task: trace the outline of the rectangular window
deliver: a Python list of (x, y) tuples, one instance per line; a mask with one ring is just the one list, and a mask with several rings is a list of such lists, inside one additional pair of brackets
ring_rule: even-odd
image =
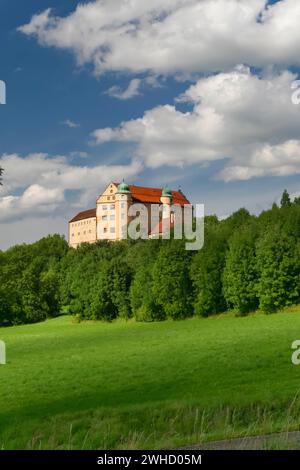
[(114, 210), (115, 209), (115, 205), (113, 204), (110, 205), (110, 210)]
[(110, 233), (115, 233), (115, 227), (111, 227), (110, 229)]
[(124, 209), (125, 207), (125, 203), (121, 203), (121, 208)]
[(105, 205), (102, 206), (103, 211), (106, 211), (107, 210), (107, 206)]
[(107, 229), (106, 226), (103, 230), (104, 233), (107, 233)]
[(105, 221), (107, 221), (107, 217), (108, 219), (107, 215), (103, 215), (105, 216), (102, 216), (102, 220)]
[(125, 219), (125, 214), (123, 212), (121, 215), (121, 219)]
[(110, 215), (110, 220), (113, 221), (115, 220), (115, 215)]

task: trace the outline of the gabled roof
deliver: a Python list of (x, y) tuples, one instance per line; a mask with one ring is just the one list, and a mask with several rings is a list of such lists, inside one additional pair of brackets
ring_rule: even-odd
[[(148, 203), (160, 203), (160, 199), (162, 195), (162, 188), (151, 188), (139, 186), (130, 185), (129, 187), (133, 198), (134, 199), (139, 202)], [(185, 204), (190, 204), (190, 203), (181, 191), (172, 191), (173, 200), (173, 204), (179, 204), (182, 206)]]
[(83, 211), (77, 214), (74, 218), (69, 221), (70, 223), (86, 219), (91, 218), (96, 218), (96, 208), (92, 209), (91, 209), (84, 211)]
[[(162, 188), (152, 188), (132, 185), (128, 185), (130, 190), (134, 201), (145, 203), (155, 203), (159, 204), (161, 202), (160, 199), (162, 195)], [(70, 223), (90, 218), (96, 218), (96, 208), (79, 212), (74, 218), (70, 220)], [(182, 206), (190, 203), (183, 193), (180, 191), (172, 191), (172, 195), (173, 199), (172, 204), (178, 204)], [(113, 184), (118, 186), (119, 183), (113, 182), (109, 184)]]
[(117, 188), (119, 184), (118, 182), (111, 181), (110, 183), (106, 185), (106, 186), (103, 190), (101, 194), (97, 196), (96, 202), (98, 202), (98, 201), (109, 188), (112, 184), (113, 185)]

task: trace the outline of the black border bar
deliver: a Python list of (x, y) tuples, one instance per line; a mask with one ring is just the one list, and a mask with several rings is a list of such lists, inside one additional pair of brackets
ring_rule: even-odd
[(0, 451), (0, 468), (6, 468), (6, 466), (16, 465), (16, 468), (22, 468), (25, 466), (30, 466), (30, 468), (41, 468), (41, 466), (53, 467), (60, 465), (88, 468), (108, 468), (117, 466), (119, 468), (129, 469), (140, 468), (146, 468), (150, 466), (169, 466), (173, 467), (179, 465), (183, 467), (190, 466), (197, 468), (208, 468), (217, 466), (220, 468), (224, 466), (239, 466), (244, 465), (249, 466), (260, 465), (286, 465), (295, 463), (299, 463), (298, 455), (298, 451), (233, 451), (229, 450), (221, 451), (200, 450), (146, 451), (57, 451), (6, 451)]

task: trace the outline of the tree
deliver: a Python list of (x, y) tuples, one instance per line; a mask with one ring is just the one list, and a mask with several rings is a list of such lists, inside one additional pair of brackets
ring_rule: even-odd
[(286, 207), (290, 207), (291, 206), (291, 202), (289, 194), (287, 190), (285, 189), (282, 196), (281, 201), (281, 206), (282, 208)]
[(165, 313), (157, 303), (153, 290), (153, 275), (152, 270), (154, 259), (150, 263), (146, 263), (140, 266), (139, 270), (136, 273), (130, 289), (130, 297), (132, 312), (137, 321), (156, 321), (165, 319)]
[(299, 197), (295, 197), (294, 201), (294, 205), (300, 206), (300, 197), (298, 196)]
[(258, 286), (258, 293), (260, 308), (268, 313), (274, 312), (285, 306), (293, 304), (299, 300), (299, 277), (300, 273), (299, 256), (299, 246), (294, 238), (284, 233), (280, 227), (273, 227), (273, 231), (268, 231), (259, 241), (257, 245), (257, 263), (259, 275)]
[(11, 303), (9, 298), (9, 294), (4, 286), (0, 284), (0, 326), (9, 326), (13, 324), (12, 318)]
[[(112, 289), (113, 289), (110, 282), (110, 265), (108, 261), (104, 261), (101, 268), (95, 277), (89, 293), (90, 309), (86, 309), (82, 311), (82, 316), (98, 320), (100, 319), (104, 320), (111, 321), (117, 317), (117, 310), (113, 300)], [(87, 315), (90, 310), (91, 315)]]
[(191, 278), (193, 282), (193, 299), (194, 311), (196, 315), (206, 316), (222, 312), (226, 309), (226, 305), (223, 293), (222, 284), (222, 275), (225, 263), (225, 257), (227, 246), (227, 242), (223, 233), (217, 229), (207, 229), (205, 235), (205, 243), (203, 249), (195, 254), (191, 266)]
[(258, 301), (256, 289), (257, 279), (257, 272), (255, 246), (257, 235), (256, 225), (252, 223), (235, 232), (229, 242), (229, 250), (226, 256), (226, 261), (223, 278), (223, 284), (224, 295), (228, 306), (241, 314), (245, 314), (258, 308)]
[(43, 296), (40, 288), (40, 284), (41, 260), (36, 257), (30, 265), (24, 270), (20, 285), (22, 307), (27, 323), (31, 323), (41, 321), (46, 319), (49, 311), (47, 304)]
[(185, 250), (185, 241), (177, 240), (164, 241), (153, 266), (152, 274), (153, 282), (153, 294), (156, 302), (164, 316), (175, 319), (185, 318), (192, 315), (192, 309), (191, 298), (192, 288), (189, 270), (191, 252)]
[(298, 199), (290, 205), (288, 191), (284, 192), (281, 208), (276, 205), (254, 218), (246, 209), (240, 209), (225, 220), (219, 221), (216, 216), (205, 217), (205, 243), (203, 249), (197, 252), (185, 251), (185, 240), (158, 240), (136, 241), (128, 240), (112, 243), (103, 241), (92, 244), (85, 244), (74, 250), (69, 248), (64, 238), (57, 235), (46, 237), (31, 245), (20, 245), (0, 253), (0, 325), (5, 326), (40, 321), (59, 314), (69, 312), (85, 319), (99, 319), (109, 321), (119, 317), (128, 318), (133, 315), (137, 321), (153, 321), (167, 318), (180, 319), (195, 314), (205, 316), (225, 311), (229, 307), (244, 315), (258, 306), (269, 313), (300, 300), (300, 205)]
[(129, 292), (131, 281), (131, 272), (130, 268), (125, 261), (120, 258), (114, 258), (111, 260), (107, 260), (101, 263), (98, 267), (98, 271), (93, 278), (90, 289), (84, 297), (84, 302), (85, 309), (82, 316), (97, 319), (102, 319), (110, 321), (117, 317), (121, 317), (126, 319), (130, 318), (131, 314)]
[(47, 317), (53, 317), (58, 315), (60, 311), (60, 307), (59, 282), (59, 266), (54, 262), (50, 264), (49, 268), (41, 273), (40, 278), (40, 287), (41, 295), (43, 299), (47, 306)]

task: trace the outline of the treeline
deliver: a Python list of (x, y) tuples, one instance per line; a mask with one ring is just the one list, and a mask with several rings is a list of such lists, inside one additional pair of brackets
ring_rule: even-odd
[(241, 209), (225, 220), (220, 221), (214, 216), (205, 217), (205, 244), (202, 250), (195, 252), (185, 250), (185, 241), (174, 240), (124, 241), (115, 243), (101, 242), (94, 245), (83, 245), (77, 250), (70, 249), (64, 239), (57, 235), (47, 237), (34, 244), (14, 247), (5, 252), (0, 252), (0, 326), (40, 321), (64, 313), (71, 313), (81, 319), (101, 319), (110, 321), (118, 317), (147, 321), (163, 320), (167, 318), (179, 319), (194, 315), (208, 316), (233, 309), (237, 314), (244, 315), (259, 308), (267, 313), (274, 312), (286, 306), (300, 303), (300, 197), (293, 202), (285, 190), (280, 207), (275, 205), (257, 217), (249, 214), (248, 210)]

